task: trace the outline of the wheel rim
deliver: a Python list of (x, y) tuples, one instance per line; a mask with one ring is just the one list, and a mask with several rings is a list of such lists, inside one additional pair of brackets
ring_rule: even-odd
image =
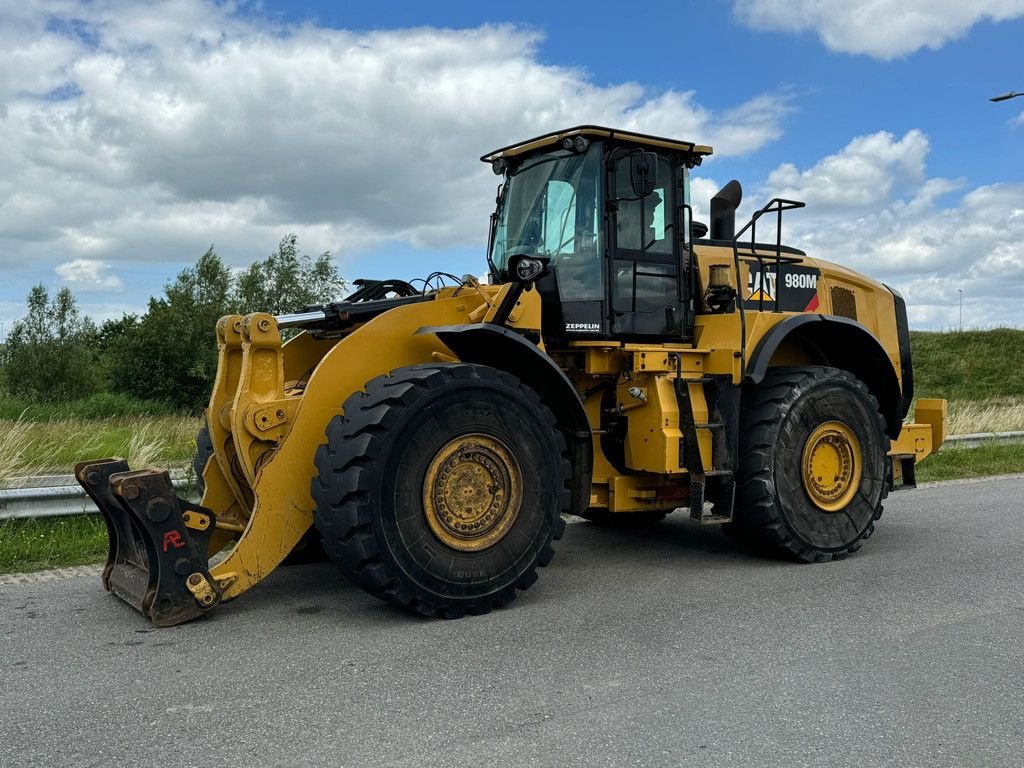
[(426, 519), (435, 536), (446, 545), (460, 551), (478, 551), (494, 545), (507, 534), (519, 513), (522, 495), (522, 475), (518, 462), (506, 444), (490, 435), (469, 434), (451, 440), (435, 456), (426, 471), (423, 488), (423, 503)]
[(844, 509), (853, 499), (860, 485), (862, 473), (861, 448), (858, 439), (848, 425), (837, 421), (829, 421), (818, 426), (806, 441), (802, 458), (802, 477), (805, 490), (813, 505), (826, 512), (838, 512)]

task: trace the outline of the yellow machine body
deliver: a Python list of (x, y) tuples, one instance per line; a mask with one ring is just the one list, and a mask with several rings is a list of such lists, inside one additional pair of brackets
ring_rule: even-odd
[[(233, 598), (263, 578), (287, 556), (313, 522), (310, 487), (315, 449), (321, 444), (328, 420), (339, 413), (341, 401), (372, 378), (404, 366), (435, 361), (455, 362), (459, 358), (434, 335), (419, 329), (489, 320), (508, 285), (442, 290), (430, 301), (398, 307), (351, 330), (344, 338), (318, 340), (304, 332), (284, 344), (271, 315), (228, 316), (219, 323), (220, 369), (208, 416), (216, 460), (207, 464), (203, 505), (217, 511), (223, 535), (214, 539), (215, 549), (241, 533), (236, 546), (210, 571), (224, 589), (222, 600)], [(679, 358), (683, 377), (693, 380), (691, 391), (700, 421), (709, 421), (703, 394), (696, 380), (707, 374), (729, 374), (736, 385), (741, 385), (745, 359), (737, 355), (738, 319), (735, 315), (709, 315), (698, 319), (698, 343), (691, 345), (578, 342), (551, 353), (582, 395), (600, 378), (616, 377), (619, 400), (629, 421), (626, 460), (630, 473), (619, 473), (602, 453), (600, 436), (595, 433), (590, 505), (616, 512), (675, 509), (688, 501), (688, 471), (680, 465), (678, 407), (671, 387)], [(819, 261), (818, 313), (830, 314), (834, 287), (854, 293), (858, 320), (874, 333), (890, 353), (893, 370), (899, 373), (898, 345), (889, 319), (893, 314), (892, 294), (876, 283), (840, 267)], [(890, 455), (919, 461), (939, 449), (946, 432), (945, 401), (919, 401), (916, 422), (904, 424), (898, 438), (892, 441)], [(524, 293), (508, 325), (516, 329), (541, 331), (541, 304), (536, 292)], [(747, 349), (754, 349), (769, 330), (795, 313), (748, 312)], [(770, 365), (821, 364), (811, 351), (794, 344), (779, 348)], [(713, 471), (711, 431), (698, 432), (702, 465)], [(600, 400), (595, 394), (583, 400), (594, 431), (600, 430)], [(709, 249), (701, 269), (732, 260), (723, 249)], [(645, 397), (641, 401), (627, 394), (628, 387), (638, 387)]]
[[(898, 293), (844, 267), (794, 252), (786, 256), (756, 243), (743, 250), (720, 240), (695, 240), (691, 247), (694, 287), (692, 333), (678, 340), (630, 338), (578, 338), (549, 334), (548, 308), (528, 277), (485, 286), (473, 279), (411, 297), (361, 319), (342, 304), (331, 325), (316, 325), (283, 342), (280, 319), (264, 313), (223, 317), (218, 324), (219, 368), (205, 417), (213, 453), (203, 472), (205, 491), (199, 506), (178, 500), (184, 530), (177, 531), (163, 508), (175, 503), (162, 489), (145, 487), (146, 472), (130, 473), (123, 462), (82, 464), (76, 472), (107, 518), (113, 545), (104, 583), (160, 624), (180, 623), (251, 588), (283, 562), (313, 525), (315, 503), (310, 485), (317, 477), (316, 456), (331, 420), (343, 414), (345, 400), (376, 378), (414, 365), (469, 363), (503, 370), (537, 390), (558, 419), (573, 465), (571, 512), (596, 516), (667, 512), (686, 506), (700, 522), (726, 522), (721, 515), (703, 515), (705, 481), (735, 471), (735, 458), (723, 453), (720, 403), (710, 401), (711, 386), (747, 393), (773, 371), (805, 368), (835, 370), (859, 381), (885, 418), (891, 484), (913, 484), (913, 467), (941, 446), (947, 427), (945, 400), (918, 400), (915, 423), (903, 423), (909, 404), (909, 340), (900, 338)], [(858, 440), (848, 425), (825, 421), (803, 447), (804, 489), (823, 513), (840, 508), (856, 489), (863, 467), (850, 465)], [(681, 154), (695, 164), (712, 150), (692, 144), (587, 127), (547, 136), (484, 156), (498, 170), (521, 156), (563, 146), (585, 151), (589, 142), (610, 141)], [(118, 555), (116, 539), (130, 537), (129, 525), (117, 521), (122, 509), (154, 528), (136, 547), (123, 544)], [(187, 595), (163, 602), (154, 560), (183, 580)], [(465, 345), (462, 334), (479, 330), (484, 341)], [(800, 304), (779, 301), (785, 286)], [(725, 299), (708, 298), (725, 285)]]

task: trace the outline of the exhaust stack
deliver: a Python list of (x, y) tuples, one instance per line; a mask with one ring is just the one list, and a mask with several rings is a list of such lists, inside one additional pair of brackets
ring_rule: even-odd
[(711, 198), (710, 211), (710, 238), (714, 240), (731, 240), (735, 233), (735, 213), (742, 199), (742, 188), (739, 182), (734, 179), (729, 182)]

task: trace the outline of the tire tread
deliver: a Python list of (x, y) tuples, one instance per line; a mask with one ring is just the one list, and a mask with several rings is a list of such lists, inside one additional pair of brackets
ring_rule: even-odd
[[(844, 379), (869, 402), (877, 420), (880, 434), (885, 435), (885, 422), (876, 399), (863, 382), (842, 370), (825, 367), (781, 367), (770, 370), (761, 384), (745, 393), (740, 419), (741, 454), (737, 479), (737, 518), (725, 527), (725, 532), (738, 543), (754, 550), (782, 554), (803, 562), (821, 562), (843, 559), (859, 549), (874, 531), (874, 524), (881, 516), (883, 509), (881, 502), (887, 497), (890, 487), (887, 479), (883, 479), (882, 493), (872, 519), (856, 539), (841, 549), (825, 551), (804, 542), (789, 528), (776, 502), (772, 477), (773, 448), (782, 430), (784, 413), (794, 397), (793, 393), (829, 379)], [(751, 442), (751, 436), (756, 434), (756, 442)]]
[(325, 431), (327, 442), (318, 447), (315, 462), (319, 474), (312, 479), (311, 492), (315, 502), (314, 521), (323, 538), (324, 548), (345, 576), (370, 593), (408, 609), (437, 618), (458, 618), (466, 614), (481, 614), (512, 602), (518, 590), (526, 590), (536, 579), (536, 568), (548, 565), (555, 551), (546, 543), (533, 562), (515, 581), (495, 592), (475, 599), (447, 599), (414, 587), (396, 573), (382, 553), (373, 527), (372, 468), (381, 457), (386, 435), (405, 409), (410, 408), (435, 385), (455, 379), (473, 378), (499, 380), (518, 389), (531, 402), (551, 430), (558, 449), (561, 486), (558, 496), (558, 508), (549, 521), (553, 540), (561, 539), (566, 525), (560, 513), (569, 511), (570, 502), (569, 480), (571, 472), (566, 441), (557, 427), (554, 414), (542, 403), (538, 394), (509, 374), (488, 367), (464, 364), (428, 364), (402, 368), (369, 381), (364, 390), (346, 398), (342, 413), (332, 418)]

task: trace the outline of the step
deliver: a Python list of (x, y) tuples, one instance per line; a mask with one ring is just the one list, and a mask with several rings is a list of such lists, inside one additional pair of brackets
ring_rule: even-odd
[(690, 519), (694, 519), (702, 525), (720, 525), (731, 522), (732, 518), (726, 515), (720, 515), (713, 514), (700, 517), (693, 517)]

